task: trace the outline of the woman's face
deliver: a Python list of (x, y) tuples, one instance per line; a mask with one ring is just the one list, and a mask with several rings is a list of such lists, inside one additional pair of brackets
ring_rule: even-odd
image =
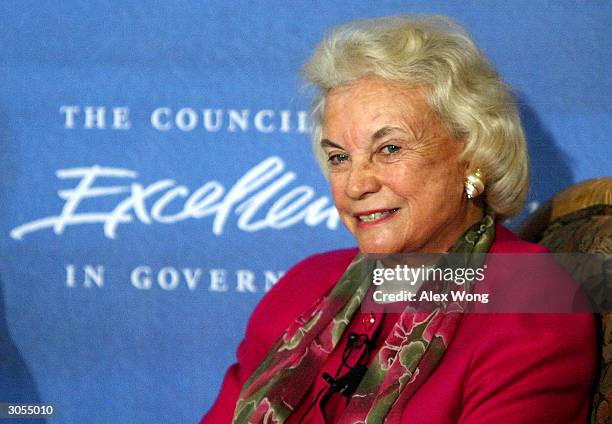
[(322, 125), (323, 135), (321, 144), (328, 159), (329, 179), (336, 206), (344, 223), (357, 240), (361, 251), (367, 253), (430, 252), (445, 252), (464, 231), (481, 217), (481, 210), (465, 197), (464, 180), (467, 173), (467, 164), (458, 160), (464, 146), (463, 142), (453, 139), (442, 123), (429, 108), (420, 89), (412, 89), (375, 77), (365, 77), (348, 86), (334, 88), (328, 93)]

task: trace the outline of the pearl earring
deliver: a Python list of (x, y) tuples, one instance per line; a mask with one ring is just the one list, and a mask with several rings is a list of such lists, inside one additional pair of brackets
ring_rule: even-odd
[(482, 174), (480, 168), (476, 168), (475, 172), (467, 176), (465, 182), (464, 182), (466, 194), (468, 199), (472, 199), (478, 197), (484, 190), (485, 185), (482, 179)]

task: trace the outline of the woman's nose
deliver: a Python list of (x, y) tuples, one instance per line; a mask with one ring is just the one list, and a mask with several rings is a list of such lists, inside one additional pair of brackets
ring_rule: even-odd
[(346, 195), (351, 199), (358, 200), (367, 197), (369, 194), (377, 192), (380, 188), (380, 184), (376, 172), (372, 163), (368, 162), (361, 162), (353, 161), (349, 174), (345, 190)]

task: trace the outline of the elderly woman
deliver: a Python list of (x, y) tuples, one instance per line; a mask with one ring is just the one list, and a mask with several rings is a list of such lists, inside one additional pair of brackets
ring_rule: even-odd
[[(589, 314), (460, 314), (441, 311), (417, 312), (409, 308), (391, 313), (366, 312), (359, 309), (371, 282), (360, 270), (366, 253), (457, 252), (470, 256), (479, 253), (542, 253), (543, 248), (521, 241), (498, 222), (522, 209), (528, 183), (528, 161), (523, 133), (516, 108), (509, 91), (467, 34), (444, 18), (393, 17), (350, 23), (334, 29), (321, 43), (305, 67), (305, 75), (319, 90), (313, 105), (313, 146), (330, 184), (341, 219), (357, 241), (359, 249), (336, 251), (310, 257), (292, 268), (261, 301), (249, 321), (246, 335), (237, 352), (238, 362), (227, 371), (219, 397), (203, 423), (400, 423), (552, 423), (585, 422), (588, 411), (590, 389), (594, 376), (594, 322)], [(508, 270), (486, 271), (495, 286), (508, 287), (512, 278)], [(531, 287), (529, 275), (522, 275), (521, 290)], [(564, 285), (564, 274), (553, 277)]]

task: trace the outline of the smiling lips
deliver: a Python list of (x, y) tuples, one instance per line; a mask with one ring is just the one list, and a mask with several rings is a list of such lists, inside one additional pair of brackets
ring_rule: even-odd
[(389, 218), (396, 212), (400, 209), (398, 208), (391, 209), (384, 209), (359, 212), (352, 215), (356, 218), (359, 226), (367, 226), (378, 223)]

